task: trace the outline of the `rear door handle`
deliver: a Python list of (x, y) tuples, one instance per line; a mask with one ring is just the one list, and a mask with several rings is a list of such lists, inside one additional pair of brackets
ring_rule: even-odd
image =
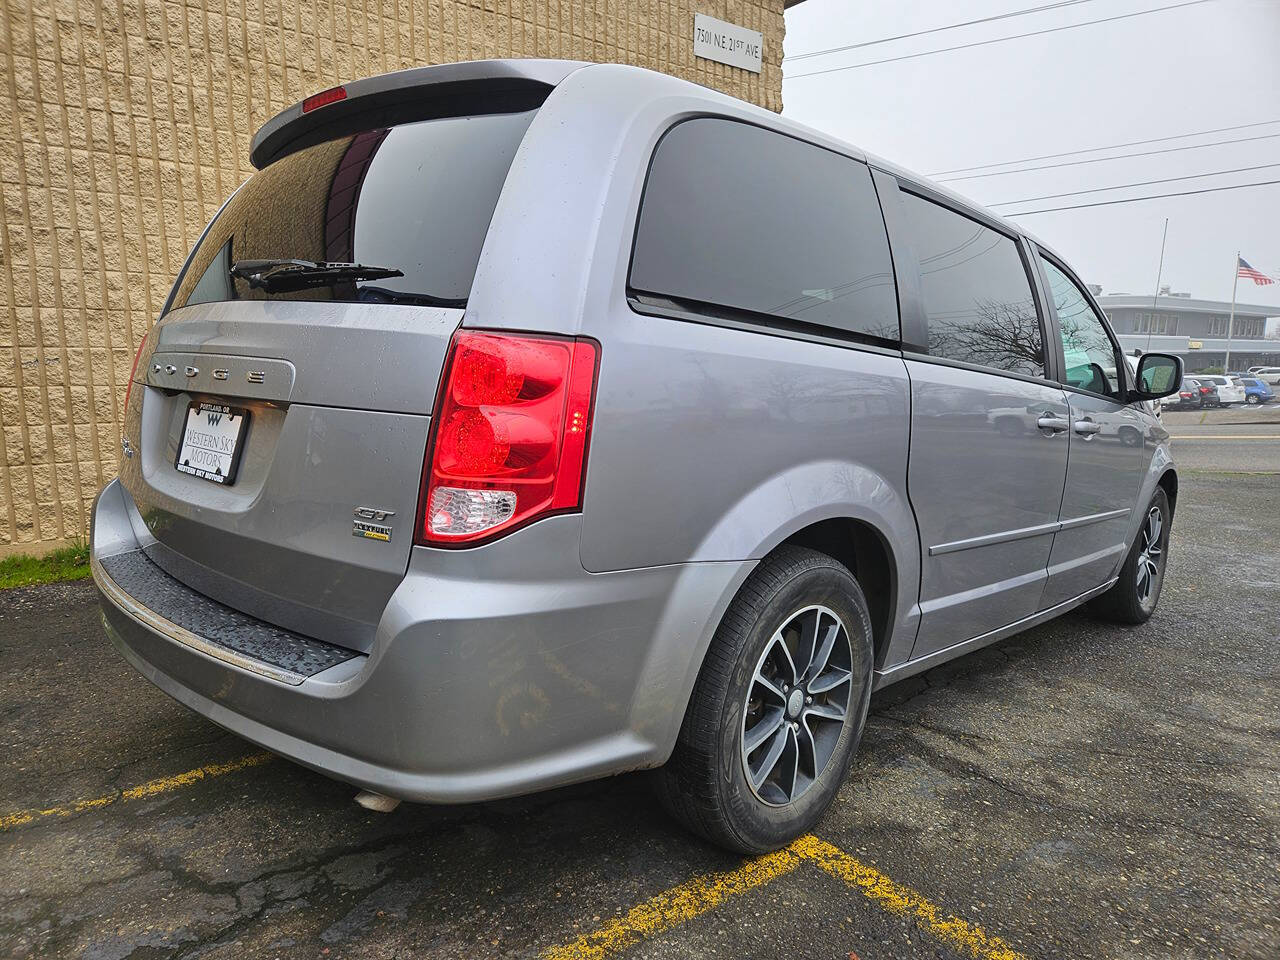
[(1066, 431), (1070, 425), (1066, 419), (1055, 416), (1050, 413), (1045, 413), (1040, 416), (1037, 421), (1038, 428), (1042, 430), (1047, 430), (1056, 433)]
[(1073, 428), (1076, 433), (1087, 438), (1097, 434), (1102, 431), (1102, 425), (1090, 420), (1085, 419), (1075, 421)]

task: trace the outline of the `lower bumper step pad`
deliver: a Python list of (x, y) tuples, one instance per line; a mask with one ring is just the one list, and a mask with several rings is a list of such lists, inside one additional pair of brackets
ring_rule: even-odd
[[(339, 664), (364, 655), (348, 649), (304, 636), (257, 619), (207, 597), (172, 577), (139, 550), (104, 558), (99, 564), (117, 587), (137, 604), (203, 642), (195, 646), (216, 657), (220, 648), (233, 656), (223, 658), (232, 662), (255, 661), (276, 669), (256, 671), (294, 684)], [(252, 671), (253, 664), (243, 664)]]

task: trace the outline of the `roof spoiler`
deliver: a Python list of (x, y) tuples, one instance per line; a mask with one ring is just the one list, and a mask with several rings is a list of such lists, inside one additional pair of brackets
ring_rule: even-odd
[(336, 137), (391, 124), (466, 113), (504, 113), (537, 108), (566, 75), (588, 64), (583, 62), (556, 60), (488, 60), (414, 68), (359, 80), (313, 95), (276, 115), (259, 129), (252, 142), (249, 161), (259, 170), (293, 152)]

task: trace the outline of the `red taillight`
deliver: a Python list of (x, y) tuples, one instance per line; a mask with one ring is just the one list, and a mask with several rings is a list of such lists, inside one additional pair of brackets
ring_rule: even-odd
[(315, 94), (303, 99), (301, 110), (304, 114), (321, 107), (346, 99), (347, 94), (344, 86), (337, 86)]
[(136, 370), (138, 365), (143, 348), (146, 342), (145, 334), (136, 351), (126, 388), (124, 411), (127, 412)]
[(433, 424), (416, 541), (425, 544), (468, 544), (491, 538), (549, 513), (580, 508), (598, 355), (594, 341), (461, 331), (453, 337)]

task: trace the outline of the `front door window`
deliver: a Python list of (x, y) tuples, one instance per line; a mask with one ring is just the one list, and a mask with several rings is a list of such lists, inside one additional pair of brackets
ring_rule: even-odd
[(1122, 393), (1121, 368), (1115, 347), (1100, 318), (1084, 295), (1070, 278), (1050, 261), (1042, 260), (1056, 308), (1063, 345), (1065, 364), (1065, 381), (1069, 386), (1119, 400)]

